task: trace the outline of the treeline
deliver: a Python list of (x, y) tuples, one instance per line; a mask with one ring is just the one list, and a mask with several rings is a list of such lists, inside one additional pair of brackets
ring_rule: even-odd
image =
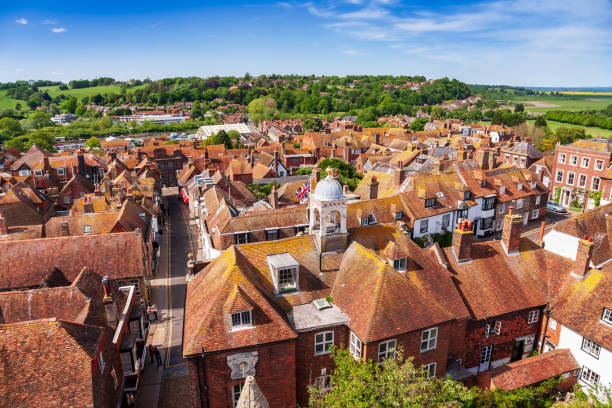
[(107, 85), (111, 85), (116, 82), (114, 78), (105, 77), (96, 78), (91, 80), (84, 79), (80, 80), (72, 80), (67, 84), (71, 89), (75, 89), (91, 87)]
[(551, 111), (546, 113), (546, 119), (565, 123), (569, 123), (579, 125), (590, 127), (598, 127), (612, 130), (612, 104), (602, 111), (584, 112)]
[(473, 93), (480, 96), (493, 99), (508, 99), (517, 96), (528, 96), (537, 95), (538, 92), (528, 88), (522, 87), (516, 87), (504, 85), (479, 85), (473, 84), (469, 86), (471, 87)]

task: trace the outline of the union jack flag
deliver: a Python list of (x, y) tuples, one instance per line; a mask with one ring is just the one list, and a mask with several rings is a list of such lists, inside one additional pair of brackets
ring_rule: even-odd
[(296, 194), (299, 199), (301, 203), (307, 200), (309, 196), (311, 189), (311, 187), (310, 180), (307, 180), (304, 184), (297, 189)]

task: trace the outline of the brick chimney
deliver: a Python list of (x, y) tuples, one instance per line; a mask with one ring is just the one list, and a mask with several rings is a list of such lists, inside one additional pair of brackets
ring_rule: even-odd
[(398, 168), (394, 169), (394, 184), (397, 186), (401, 185), (402, 181), (402, 172), (401, 168)]
[(375, 144), (380, 145), (380, 134), (377, 130), (375, 133)]
[(118, 320), (117, 319), (117, 309), (112, 295), (110, 291), (109, 283), (109, 277), (105, 276), (102, 281), (104, 292), (103, 304), (105, 309), (106, 319), (109, 325), (114, 329), (117, 327)]
[(6, 220), (2, 214), (1, 212), (0, 215), (0, 235), (7, 235), (8, 233), (8, 226), (6, 222)]
[(586, 235), (581, 239), (579, 240), (575, 263), (572, 271), (572, 275), (581, 279), (582, 279), (586, 276), (590, 269), (590, 265), (595, 247), (592, 237), (587, 237)]
[(453, 235), (452, 246), (452, 250), (458, 262), (466, 262), (471, 260), (471, 249), (473, 240), (472, 221), (470, 220), (463, 220), (458, 223)]
[(276, 209), (278, 208), (278, 194), (277, 190), (276, 185), (273, 185), (273, 187), (270, 199), (270, 203), (273, 208)]
[(467, 159), (467, 151), (463, 149), (465, 148), (460, 148), (457, 153), (457, 160), (459, 161), (463, 161)]
[(60, 224), (60, 235), (63, 236), (70, 236), (69, 225), (70, 224), (66, 221), (62, 221)]
[(320, 181), (320, 170), (318, 167), (314, 167), (312, 171), (312, 177), (315, 183)]
[(343, 187), (343, 194), (346, 195), (350, 194), (351, 193), (348, 183), (345, 183)]
[(377, 180), (376, 176), (373, 176), (368, 183), (369, 191), (368, 200), (372, 200), (377, 199), (378, 195), (378, 188), (379, 184)]
[(508, 214), (505, 215), (501, 242), (502, 246), (507, 254), (518, 254), (522, 230), (523, 217), (513, 213), (514, 209), (511, 205)]
[(83, 204), (84, 212), (86, 213), (93, 213), (94, 211), (93, 200), (91, 196), (90, 195), (86, 195), (83, 197), (84, 205)]

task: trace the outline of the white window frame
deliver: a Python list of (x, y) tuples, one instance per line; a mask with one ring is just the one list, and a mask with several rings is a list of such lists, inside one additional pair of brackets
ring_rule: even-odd
[(520, 160), (520, 164), (521, 166), (525, 166), (526, 164), (526, 159), (525, 157), (521, 157)]
[(243, 387), (244, 383), (240, 383), (232, 386), (232, 400), (233, 406), (234, 408), (237, 406)]
[(602, 321), (610, 325), (612, 325), (612, 309), (604, 308), (602, 315)]
[[(316, 333), (315, 335), (314, 354), (315, 356), (328, 354), (331, 353), (330, 348), (334, 343), (334, 331), (323, 331), (325, 332)], [(317, 351), (317, 346), (322, 346), (322, 351)], [(328, 335), (331, 335), (331, 339), (328, 338)]]
[(436, 198), (427, 198), (425, 201), (425, 208), (431, 208), (436, 206)]
[(499, 207), (499, 214), (504, 214), (505, 212), (505, 203), (501, 203)]
[(84, 229), (83, 233), (86, 234), (91, 234), (91, 225), (84, 225)]
[[(582, 157), (581, 162), (581, 168), (583, 168), (588, 169), (590, 166), (590, 158), (588, 157)], [(586, 165), (585, 163), (586, 161)]]
[(393, 261), (393, 268), (399, 271), (406, 271), (407, 267), (407, 259), (408, 258), (405, 257), (394, 260)]
[(350, 352), (353, 357), (357, 360), (360, 360), (362, 356), (362, 348), (363, 344), (359, 337), (353, 332), (351, 330), (350, 337)]
[(395, 359), (396, 355), (397, 342), (395, 338), (391, 340), (385, 341), (380, 343), (378, 349), (378, 361), (381, 365), (385, 360), (390, 359)]
[(449, 213), (442, 215), (442, 226), (445, 227), (449, 227), (450, 225), (450, 213)]
[(436, 349), (437, 345), (438, 328), (434, 327), (423, 331), (421, 337), (420, 351), (421, 353)]
[(66, 195), (65, 197), (64, 195), (64, 204), (70, 204), (72, 200), (71, 197)]
[(248, 232), (244, 232), (246, 233), (235, 233), (234, 236), (235, 241), (234, 241), (237, 245), (244, 244), (248, 243)]
[(541, 201), (541, 196), (539, 195), (536, 196), (535, 204), (536, 206), (540, 205)]
[(501, 194), (505, 194), (505, 186), (500, 186), (499, 189), (499, 193)]
[(577, 186), (581, 188), (585, 188), (587, 183), (587, 175), (585, 174), (579, 174), (578, 177), (578, 182)]
[[(600, 178), (598, 177), (592, 177), (591, 188), (591, 190), (598, 191), (599, 191), (601, 184)], [(595, 182), (597, 179), (597, 187), (595, 187)]]
[(30, 171), (26, 169), (21, 169), (23, 170), (19, 170), (19, 176), (28, 176), (30, 175)]
[(557, 170), (556, 175), (556, 179), (555, 177), (556, 182), (561, 183), (563, 182), (563, 178), (564, 172), (563, 170)]
[(572, 155), (570, 156), (569, 165), (573, 166), (577, 166), (578, 162), (578, 156), (574, 155)]
[(558, 162), (562, 164), (565, 164), (567, 156), (565, 153), (559, 153), (558, 158)]
[(433, 362), (423, 366), (426, 372), (427, 377), (425, 378), (431, 378), (435, 377), (436, 374), (437, 362)]
[(529, 312), (528, 319), (528, 324), (533, 324), (538, 322), (539, 320), (539, 315), (540, 311), (538, 310), (533, 310)]
[(581, 372), (580, 378), (583, 382), (592, 387), (597, 387), (599, 383), (600, 379), (600, 375), (596, 373), (592, 370), (585, 366), (583, 366)]
[[(278, 290), (280, 293), (287, 292), (292, 292), (298, 290), (298, 274), (295, 266), (289, 267), (282, 267), (277, 270), (278, 284)], [(287, 280), (287, 275), (281, 279), (281, 273), (286, 273), (284, 274), (291, 273), (291, 278)]]
[(43, 175), (43, 171), (41, 170), (35, 170), (34, 173), (35, 176), (38, 177), (42, 177)]
[(422, 233), (427, 233), (428, 231), (428, 219), (423, 219), (419, 221), (419, 232)]
[[(566, 184), (570, 185), (574, 185), (575, 181), (575, 173), (573, 172), (569, 172), (567, 173)], [(571, 177), (571, 181), (570, 183), (570, 179)]]
[(550, 318), (548, 324), (548, 326), (551, 330), (556, 331), (557, 329), (557, 322), (554, 318)]
[[(253, 328), (252, 321), (252, 316), (251, 309), (247, 311), (236, 312), (230, 314), (230, 322), (232, 330), (239, 330), (247, 328)], [(246, 317), (244, 316), (248, 316), (248, 323)], [(233, 318), (237, 316), (237, 319)], [(238, 321), (235, 323), (236, 319)]]
[(532, 213), (531, 218), (532, 220), (537, 219), (539, 215), (539, 211), (538, 209), (534, 209), (533, 211), (532, 209)]
[(57, 175), (60, 176), (64, 176), (65, 174), (65, 169), (62, 167), (60, 167), (56, 169)]
[(600, 159), (596, 159), (595, 162), (594, 169), (597, 170), (602, 170), (604, 165), (604, 161)]
[(523, 206), (523, 199), (517, 199), (516, 202), (516, 209), (521, 209)]
[(588, 339), (584, 336), (583, 339), (581, 346), (581, 350), (593, 357), (597, 359), (599, 359), (601, 351), (601, 346), (593, 341)]

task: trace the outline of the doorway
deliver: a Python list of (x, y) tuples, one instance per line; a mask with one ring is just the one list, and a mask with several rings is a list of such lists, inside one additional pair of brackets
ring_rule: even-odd
[(515, 342), (514, 345), (511, 358), (511, 362), (521, 360), (524, 352), (524, 348), (525, 342), (524, 340), (520, 340)]
[(481, 348), (480, 364), (479, 371), (481, 372), (489, 370), (492, 355), (493, 345), (488, 345)]

